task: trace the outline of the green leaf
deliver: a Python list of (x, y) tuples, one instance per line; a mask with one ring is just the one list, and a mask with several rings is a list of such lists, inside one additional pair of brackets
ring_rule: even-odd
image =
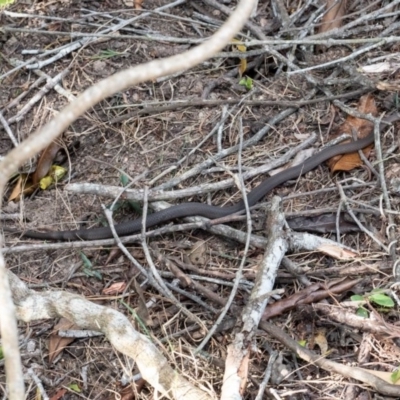
[(83, 252), (80, 252), (80, 255), (83, 262), (85, 268), (89, 268), (91, 269), (93, 268), (93, 264), (92, 263), (88, 258)]
[(363, 301), (364, 299), (364, 297), (360, 295), (353, 295), (349, 298), (353, 301)]
[(247, 77), (244, 77), (239, 81), (239, 85), (245, 86), (247, 90), (251, 90), (253, 87), (253, 81), (250, 77), (246, 76)]
[(305, 340), (299, 340), (298, 343), (300, 346), (305, 347), (306, 347), (307, 343), (307, 341)]
[(69, 385), (68, 384), (68, 388), (75, 392), (80, 393), (81, 391), (81, 390), (78, 385), (79, 384), (74, 383)]
[(10, 4), (14, 3), (15, 0), (0, 0), (0, 8), (4, 6), (10, 5)]
[(89, 268), (84, 268), (83, 271), (88, 277), (93, 277), (99, 280), (102, 280), (102, 275), (99, 271), (95, 270), (87, 269)]
[(369, 318), (369, 311), (366, 309), (362, 307), (361, 307), (356, 310), (356, 315), (363, 318)]
[(371, 290), (371, 294), (382, 293), (384, 293), (384, 290), (381, 288), (375, 288)]
[(393, 384), (397, 382), (400, 378), (400, 369), (396, 369), (391, 375), (390, 378)]
[(127, 175), (125, 174), (121, 174), (120, 177), (120, 181), (122, 185), (122, 186), (126, 187), (129, 183), (130, 181)]
[(3, 349), (0, 345), (0, 360), (4, 359), (4, 356)]
[(393, 300), (390, 297), (383, 293), (377, 293), (369, 295), (369, 299), (370, 301), (379, 305), (385, 307), (393, 308), (395, 304)]
[(93, 268), (93, 264), (83, 252), (80, 252), (80, 255), (84, 265), (83, 272), (89, 277), (94, 277), (99, 280), (102, 280), (102, 274), (98, 271)]

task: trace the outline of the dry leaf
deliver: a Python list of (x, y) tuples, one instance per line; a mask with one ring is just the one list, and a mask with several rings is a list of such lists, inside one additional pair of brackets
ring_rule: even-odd
[[(56, 182), (64, 176), (67, 171), (65, 168), (58, 166), (51, 166), (58, 152), (62, 147), (59, 140), (58, 141), (52, 142), (42, 153), (38, 161), (36, 169), (32, 174), (21, 174), (9, 197), (8, 201), (12, 201), (14, 200), (19, 201), (21, 195), (29, 195), (40, 185), (41, 189), (47, 189), (52, 183)], [(48, 175), (50, 170), (52, 172)]]
[[(373, 74), (377, 73), (381, 74), (390, 70), (391, 69), (391, 65), (389, 62), (385, 61), (386, 62), (382, 62), (365, 66), (359, 67), (359, 71), (364, 73)], [(397, 66), (398, 67), (394, 69), (396, 69), (399, 67)]]
[[(340, 28), (343, 24), (343, 18), (345, 14), (346, 8), (346, 0), (326, 0), (326, 12), (323, 17), (320, 25), (318, 29), (318, 33), (324, 33), (334, 29)], [(323, 45), (318, 45), (314, 48), (316, 53), (322, 53), (327, 50), (327, 46)]]
[(310, 134), (306, 133), (298, 133), (296, 132), (293, 134), (296, 139), (300, 141), (304, 141), (310, 137)]
[(104, 288), (102, 291), (103, 294), (108, 295), (116, 295), (120, 293), (123, 293), (126, 288), (126, 282), (115, 282), (115, 283), (108, 287), (109, 288)]
[(8, 199), (8, 202), (14, 201), (19, 201), (22, 194), (23, 195), (28, 195), (32, 193), (35, 189), (36, 185), (33, 184), (32, 181), (31, 175), (25, 174), (21, 174), (18, 178), (18, 179)]
[(247, 68), (247, 60), (245, 58), (241, 58), (240, 61), (239, 69), (239, 73), (240, 77), (242, 77)]
[(59, 388), (61, 389), (58, 389), (56, 393), (49, 399), (52, 400), (57, 400), (62, 399), (65, 394), (67, 393), (67, 389), (63, 388)]
[(49, 345), (49, 362), (52, 363), (58, 354), (66, 347), (76, 339), (73, 338), (61, 337), (57, 334), (59, 330), (63, 330), (80, 329), (75, 324), (65, 318), (61, 318), (57, 325), (55, 325), (53, 331), (50, 336)]
[(327, 12), (324, 15), (322, 19), (321, 24), (319, 27), (319, 33), (323, 33), (341, 27), (343, 24), (343, 16), (345, 15), (346, 7), (346, 0), (336, 1), (338, 0), (326, 0), (326, 8)]
[(142, 8), (142, 6), (143, 0), (134, 0), (134, 8), (137, 10), (141, 10)]
[[(343, 134), (348, 134), (352, 136), (354, 131), (356, 133), (357, 137), (361, 139), (366, 137), (373, 131), (373, 123), (364, 119), (357, 118), (349, 115), (343, 124), (338, 128), (336, 132), (331, 138), (332, 139)], [(349, 171), (363, 164), (359, 156), (358, 152), (350, 154), (340, 155), (331, 158), (327, 163), (332, 172), (339, 171)], [(370, 114), (376, 116), (378, 112), (376, 106), (374, 98), (369, 94), (361, 97), (359, 102), (358, 109), (360, 113)], [(372, 149), (373, 145), (371, 145), (363, 149), (364, 154), (368, 156), (371, 149)]]
[(201, 241), (194, 246), (193, 250), (189, 253), (189, 258), (192, 264), (197, 265), (204, 265), (206, 262), (206, 257), (205, 257), (207, 249), (206, 243), (203, 241)]
[[(239, 70), (239, 74), (241, 78), (242, 77), (247, 68), (247, 62), (246, 58), (242, 57), (244, 58), (240, 58)], [(237, 50), (241, 52), (245, 52), (247, 51), (247, 47), (243, 44), (238, 44), (235, 46)], [(239, 40), (235, 39), (233, 39), (233, 42), (239, 42)]]
[(325, 331), (322, 329), (321, 329), (314, 338), (314, 343), (320, 348), (321, 354), (321, 355), (325, 355), (328, 351), (328, 343), (325, 335)]
[(332, 257), (341, 260), (347, 260), (352, 259), (358, 256), (358, 253), (355, 252), (348, 249), (344, 249), (339, 246), (323, 244), (323, 245), (319, 246), (316, 250)]
[(48, 175), (54, 160), (58, 152), (62, 147), (59, 141), (54, 141), (43, 151), (38, 161), (37, 166), (35, 171), (32, 175), (32, 180), (34, 184), (38, 184), (41, 179)]

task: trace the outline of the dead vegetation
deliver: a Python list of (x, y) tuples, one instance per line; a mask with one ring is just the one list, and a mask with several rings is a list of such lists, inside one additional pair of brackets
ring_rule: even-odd
[[(399, 398), (400, 390), (391, 379), (400, 362), (396, 283), (399, 278), (398, 248), (399, 174), (397, 109), (398, 105), (399, 2), (329, 2), (272, 2), (259, 3), (256, 15), (236, 37), (237, 42), (190, 70), (140, 83), (104, 99), (65, 129), (62, 150), (50, 158), (67, 169), (66, 176), (50, 187), (8, 202), (19, 176), (9, 181), (2, 215), (4, 228), (61, 230), (97, 226), (108, 222), (101, 204), (109, 207), (118, 196), (113, 215), (115, 222), (129, 219), (142, 203), (158, 211), (166, 202), (193, 201), (224, 205), (239, 201), (243, 191), (256, 187), (268, 172), (282, 166), (311, 146), (320, 147), (339, 134), (365, 136), (364, 129), (380, 128), (380, 140), (368, 157), (376, 173), (359, 168), (333, 174), (323, 165), (295, 181), (279, 187), (252, 211), (252, 225), (245, 216), (229, 216), (218, 224), (190, 219), (154, 229), (145, 241), (141, 235), (120, 239), (127, 247), (123, 254), (112, 239), (97, 242), (39, 243), (6, 233), (5, 252), (7, 266), (21, 281), (11, 281), (18, 301), (54, 301), (58, 308), (34, 321), (26, 314), (19, 326), (19, 342), (29, 399), (40, 389), (43, 398), (148, 399), (158, 396), (154, 370), (177, 375), (178, 388), (193, 390), (193, 398), (231, 397), (240, 392), (244, 399), (267, 398), (315, 399), (332, 398)], [(86, 89), (114, 73), (152, 60), (180, 54), (204, 41), (223, 24), (235, 2), (153, 0), (138, 10), (122, 1), (98, 2), (16, 3), (1, 14), (1, 153), (3, 157), (19, 142), (29, 137)], [(47, 161), (38, 157), (25, 164), (19, 172), (37, 172)], [(78, 329), (99, 330), (88, 315), (96, 312), (105, 337)], [(126, 329), (125, 335), (107, 330), (114, 320)], [(68, 321), (53, 319), (70, 312), (73, 301), (78, 303)], [(190, 398), (186, 393), (170, 392), (171, 398)], [(0, 378), (4, 395), (5, 370), (1, 368)], [(95, 303), (89, 307), (77, 294)], [(142, 344), (142, 354), (132, 345)], [(63, 57), (54, 58), (64, 46)], [(347, 211), (338, 220), (338, 210)], [(380, 125), (380, 116), (389, 122)]]

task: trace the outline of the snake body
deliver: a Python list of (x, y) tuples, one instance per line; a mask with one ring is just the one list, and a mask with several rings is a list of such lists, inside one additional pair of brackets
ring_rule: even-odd
[[(247, 200), (249, 207), (254, 205), (267, 194), (276, 187), (289, 180), (294, 179), (308, 172), (329, 159), (338, 155), (351, 153), (359, 150), (373, 143), (374, 141), (374, 136), (372, 132), (367, 137), (355, 141), (326, 148), (307, 159), (302, 163), (298, 165), (287, 169), (265, 180), (247, 195)], [(200, 216), (212, 219), (224, 217), (244, 210), (245, 207), (242, 199), (234, 205), (222, 207), (195, 202), (182, 203), (154, 213), (147, 216), (146, 223), (146, 229), (178, 218), (193, 216)], [(97, 240), (111, 238), (113, 237), (110, 227), (101, 227), (99, 228), (60, 231), (40, 232), (28, 230), (23, 233), (22, 236), (36, 239), (65, 241), (74, 240)], [(126, 236), (140, 232), (142, 225), (142, 218), (132, 220), (115, 225), (115, 230), (119, 236)]]

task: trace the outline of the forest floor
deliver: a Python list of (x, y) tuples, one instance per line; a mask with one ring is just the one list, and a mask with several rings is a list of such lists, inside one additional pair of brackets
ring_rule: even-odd
[[(107, 98), (72, 124), (63, 134), (61, 149), (52, 161), (66, 169), (65, 177), (48, 188), (19, 196), (19, 174), (35, 171), (39, 158), (32, 160), (11, 179), (3, 209), (4, 226), (22, 230), (65, 230), (106, 225), (102, 204), (110, 207), (115, 198), (105, 195), (105, 187), (129, 185), (131, 189), (181, 190), (183, 194), (169, 202), (193, 201), (225, 206), (242, 199), (238, 171), (251, 174), (244, 183), (248, 192), (268, 177), (268, 171), (287, 165), (287, 152), (305, 157), (303, 147), (318, 149), (343, 131), (344, 122), (351, 125), (350, 136), (372, 127), (356, 117), (349, 119), (340, 104), (365, 113), (393, 115), (398, 107), (400, 42), (381, 39), (400, 36), (399, 5), (376, 1), (365, 8), (364, 2), (351, 3), (331, 33), (321, 23), (322, 10), (307, 2), (286, 2), (287, 9), (273, 12), (270, 2), (261, 2), (251, 24), (236, 38), (242, 41), (272, 39), (271, 44), (248, 47), (227, 46), (222, 53), (188, 71), (141, 84)], [(297, 229), (335, 242), (354, 255), (350, 257), (305, 248), (291, 249), (273, 280), (277, 293), (268, 299), (268, 307), (277, 315), (264, 318), (318, 356), (343, 365), (392, 373), (400, 364), (399, 315), (393, 271), (399, 250), (399, 177), (400, 168), (398, 123), (381, 127), (381, 150), (370, 150), (368, 156), (380, 179), (368, 167), (332, 172), (325, 164), (274, 189), (253, 212), (252, 234), (262, 236), (265, 230), (264, 215), (273, 194), (281, 197), (281, 208), (287, 220), (284, 230)], [(173, 368), (195, 385), (219, 395), (226, 367), (228, 346), (241, 326), (240, 316), (248, 303), (265, 250), (236, 240), (234, 236), (215, 235), (206, 223), (203, 228), (168, 232), (148, 238), (150, 254), (160, 275), (182, 306), (201, 319), (210, 330), (230, 295), (235, 278), (241, 281), (225, 319), (200, 353), (195, 350), (207, 333), (164, 294), (157, 291), (116, 247), (88, 243), (79, 247), (27, 239), (5, 232), (7, 267), (33, 290), (64, 290), (124, 313), (139, 331), (150, 336)], [(141, 11), (123, 1), (41, 1), (19, 1), (2, 12), (0, 36), (0, 110), (18, 142), (28, 137), (89, 86), (119, 71), (155, 59), (183, 53), (214, 33), (227, 17), (225, 10), (236, 2), (145, 0)], [(155, 389), (142, 380), (133, 361), (122, 357), (104, 337), (60, 339), (58, 329), (74, 329), (65, 319), (19, 324), (23, 366), (34, 370), (50, 399), (157, 399)], [(344, 367), (342, 373), (301, 359), (290, 347), (260, 326), (248, 348), (247, 373), (243, 379), (243, 399), (255, 399), (267, 373), (263, 398), (300, 399), (390, 399), (386, 387), (355, 380)], [(141, 216), (135, 213), (142, 203), (121, 198), (112, 214), (117, 223)], [(139, 239), (125, 245), (137, 262), (147, 270), (149, 263)], [(336, 224), (338, 209), (345, 210), (339, 186), (360, 222), (360, 226), (347, 214)], [(15, 146), (4, 128), (0, 127), (0, 156), (4, 156)], [(70, 184), (97, 184), (101, 195), (72, 192)], [(225, 223), (246, 234), (246, 221), (237, 217)], [(110, 37), (97, 34), (137, 17)], [(338, 40), (331, 47), (307, 41), (315, 37)], [(65, 55), (35, 68), (25, 67), (51, 59), (65, 45)], [(27, 386), (29, 399), (37, 398), (35, 382)], [(1, 393), (5, 384), (5, 370), (0, 363)], [(259, 174), (250, 173), (262, 165), (271, 166)], [(362, 300), (357, 306), (350, 303), (354, 294)], [(185, 179), (179, 179), (186, 171), (197, 171)], [(239, 278), (236, 272), (242, 263), (243, 270)], [(46, 79), (58, 79), (56, 87)], [(192, 187), (199, 189), (184, 195)]]

